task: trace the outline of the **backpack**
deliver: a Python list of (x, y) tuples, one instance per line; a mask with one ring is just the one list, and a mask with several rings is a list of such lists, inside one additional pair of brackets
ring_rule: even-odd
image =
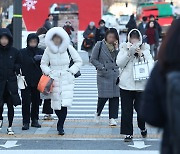
[(180, 154), (180, 72), (171, 72), (166, 75), (167, 82), (167, 104), (168, 126), (170, 130), (170, 141), (173, 152), (173, 154)]

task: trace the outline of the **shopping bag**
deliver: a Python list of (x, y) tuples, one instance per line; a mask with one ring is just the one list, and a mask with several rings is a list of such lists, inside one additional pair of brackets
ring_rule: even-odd
[(137, 81), (145, 80), (149, 79), (151, 72), (154, 66), (154, 61), (152, 60), (150, 61), (145, 61), (134, 63), (133, 70), (134, 80)]
[(52, 92), (54, 79), (51, 78), (51, 77), (44, 75), (42, 75), (38, 84), (38, 88), (37, 89), (42, 93), (46, 95), (50, 94)]
[(27, 86), (26, 79), (25, 81), (25, 76), (22, 75), (22, 72), (20, 68), (20, 74), (17, 75), (17, 80), (18, 88), (22, 90), (23, 88), (24, 90)]

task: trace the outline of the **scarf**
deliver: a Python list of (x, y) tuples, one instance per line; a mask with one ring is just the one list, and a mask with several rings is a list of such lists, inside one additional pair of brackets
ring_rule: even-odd
[(115, 48), (113, 44), (109, 44), (109, 43), (105, 41), (105, 43), (110, 52), (114, 52), (115, 50)]

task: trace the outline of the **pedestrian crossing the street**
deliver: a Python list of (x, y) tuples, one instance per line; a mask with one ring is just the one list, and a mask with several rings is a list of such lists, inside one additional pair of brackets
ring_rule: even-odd
[[(95, 112), (96, 112), (98, 95), (97, 88), (96, 73), (96, 69), (94, 68), (95, 67), (90, 65), (86, 65), (81, 68), (81, 76), (75, 80), (74, 96), (73, 105), (70, 109), (69, 107), (67, 119), (90, 119), (94, 118)], [(21, 111), (22, 106), (19, 106), (15, 108), (15, 118), (22, 118), (22, 109)], [(108, 106), (108, 102), (107, 102), (101, 116), (103, 118), (108, 118), (109, 116)], [(39, 116), (41, 120), (43, 118), (44, 114), (42, 114), (42, 107), (44, 106), (40, 106)], [(6, 116), (7, 114), (7, 108), (5, 108), (4, 113), (3, 115)], [(53, 114), (54, 117), (57, 117), (55, 116), (57, 115)], [(121, 111), (119, 109), (119, 115)]]
[[(88, 65), (81, 67), (81, 76), (75, 80), (74, 97), (73, 105), (68, 111), (68, 117), (66, 118), (73, 119), (77, 119), (93, 118), (96, 110), (97, 98), (98, 97), (97, 93), (96, 74), (96, 70), (93, 66), (89, 65)], [(15, 118), (22, 118), (21, 106), (19, 106), (15, 108)], [(107, 103), (103, 112), (102, 117), (108, 117), (108, 105)], [(43, 114), (42, 113), (42, 106), (40, 107), (40, 111), (39, 113), (40, 119), (45, 115)], [(5, 108), (4, 113), (3, 115), (6, 116), (7, 110), (7, 108)], [(52, 116), (56, 117), (55, 115)]]

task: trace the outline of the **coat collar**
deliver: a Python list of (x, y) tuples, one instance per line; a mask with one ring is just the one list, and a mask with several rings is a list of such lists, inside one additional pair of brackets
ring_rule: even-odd
[(107, 56), (113, 61), (115, 60), (113, 59), (109, 50), (107, 46), (103, 40), (102, 42), (103, 44), (102, 49)]
[[(63, 28), (59, 27), (55, 27), (51, 29), (47, 32), (45, 39), (46, 46), (49, 48), (50, 52), (54, 53), (55, 54), (59, 53), (63, 53), (67, 51), (67, 49), (70, 44), (70, 40), (69, 36), (65, 30)], [(55, 34), (61, 37), (62, 39), (62, 44), (60, 46), (56, 46), (53, 42), (52, 39)]]

